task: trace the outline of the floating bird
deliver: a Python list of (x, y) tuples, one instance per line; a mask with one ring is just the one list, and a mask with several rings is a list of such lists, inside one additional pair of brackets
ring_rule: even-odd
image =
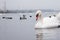
[(56, 15), (45, 17), (42, 16), (42, 13), (39, 9), (36, 13), (36, 21), (35, 28), (53, 28), (60, 27), (60, 13), (59, 13)]

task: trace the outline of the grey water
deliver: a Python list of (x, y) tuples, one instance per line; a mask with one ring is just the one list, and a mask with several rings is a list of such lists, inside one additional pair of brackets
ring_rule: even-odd
[[(56, 28), (48, 29), (36, 29), (34, 28), (36, 23), (35, 13), (16, 13), (18, 14), (14, 13), (16, 14), (11, 13), (7, 13), (7, 14), (0, 15), (0, 40), (60, 40), (60, 28)], [(44, 17), (52, 15), (57, 14), (56, 12), (43, 12), (43, 14), (42, 14)], [(20, 17), (23, 17), (23, 15), (27, 15), (25, 17), (28, 19), (24, 19), (20, 20)], [(2, 17), (12, 17), (12, 19), (6, 19), (8, 18), (3, 19)], [(30, 18), (30, 16), (31, 16), (31, 17)]]
[[(12, 13), (8, 14), (9, 13), (1, 15), (0, 16), (0, 40), (35, 40), (35, 29), (34, 31), (35, 20), (33, 16), (32, 17), (31, 19), (30, 17), (31, 13), (29, 14), (25, 13), (21, 14), (23, 13), (12, 14), (14, 13), (10, 14)], [(24, 19), (20, 20), (20, 17), (23, 17), (23, 15), (27, 15), (25, 17), (28, 19)], [(13, 18), (10, 18), (11, 17)], [(34, 19), (34, 20), (33, 21), (33, 19)]]

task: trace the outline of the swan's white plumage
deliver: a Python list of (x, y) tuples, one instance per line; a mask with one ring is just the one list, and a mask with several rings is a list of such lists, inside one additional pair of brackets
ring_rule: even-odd
[[(41, 19), (37, 20), (37, 22), (35, 26), (35, 28), (48, 28), (57, 27), (59, 24), (60, 26), (59, 21), (57, 18), (58, 16), (60, 19), (60, 16), (57, 15), (57, 17), (51, 16), (51, 18), (47, 17), (43, 17), (45, 18), (42, 17), (42, 20)], [(37, 13), (36, 12), (36, 14), (37, 14)], [(40, 12), (40, 14), (41, 14), (41, 13)], [(39, 18), (40, 18), (40, 17), (39, 16)]]
[(57, 15), (57, 18), (60, 22), (60, 11)]

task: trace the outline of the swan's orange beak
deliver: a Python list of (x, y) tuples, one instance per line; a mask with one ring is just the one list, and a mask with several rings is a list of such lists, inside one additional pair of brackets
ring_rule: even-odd
[(36, 22), (38, 19), (38, 14), (36, 14)]

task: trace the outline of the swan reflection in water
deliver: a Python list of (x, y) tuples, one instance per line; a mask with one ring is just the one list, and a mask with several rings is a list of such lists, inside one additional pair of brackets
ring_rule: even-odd
[(58, 34), (60, 34), (59, 29), (60, 31), (60, 28), (51, 28), (49, 29), (35, 29), (36, 33), (36, 40), (58, 40), (60, 35)]

